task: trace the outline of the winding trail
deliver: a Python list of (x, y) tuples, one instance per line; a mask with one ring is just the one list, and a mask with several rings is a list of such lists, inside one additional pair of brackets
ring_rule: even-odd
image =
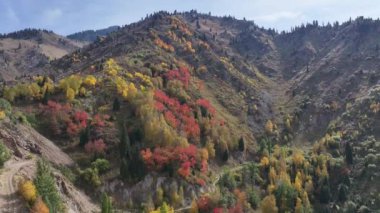
[(23, 204), (22, 200), (18, 197), (17, 193), (17, 189), (15, 181), (15, 177), (20, 170), (25, 167), (33, 166), (36, 162), (33, 160), (24, 160), (18, 161), (11, 159), (5, 163), (4, 169), (0, 175), (0, 204), (1, 208), (0, 212), (4, 213), (8, 213), (20, 212), (21, 208), (22, 208)]

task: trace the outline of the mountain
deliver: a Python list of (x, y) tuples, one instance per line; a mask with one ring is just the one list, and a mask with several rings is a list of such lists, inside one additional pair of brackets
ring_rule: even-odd
[(24, 75), (35, 75), (44, 65), (49, 63), (49, 61), (62, 57), (62, 56), (72, 52), (77, 49), (84, 46), (85, 43), (74, 41), (58, 35), (50, 31), (33, 29), (28, 29), (11, 33), (0, 36), (0, 70), (1, 78), (7, 80), (13, 80), (17, 77)]
[(67, 36), (67, 38), (79, 41), (88, 42), (93, 42), (99, 37), (106, 36), (111, 33), (118, 30), (121, 27), (117, 26), (111, 26), (109, 27), (104, 29), (96, 30), (88, 30), (71, 34)]
[(41, 67), (42, 76), (22, 80), (27, 83), (3, 87), (2, 107), (12, 103), (13, 109), (3, 114), (16, 122), (29, 124), (60, 147), (77, 165), (65, 173), (75, 177), (75, 186), (84, 189), (92, 199), (109, 207), (108, 196), (112, 197), (113, 207), (117, 210), (150, 212), (154, 209), (199, 212), (222, 212), (226, 210), (233, 212), (334, 212), (340, 209), (345, 212), (364, 212), (379, 209), (378, 157), (380, 134), (380, 103), (379, 40), (380, 21), (360, 17), (340, 24), (321, 26), (316, 22), (296, 27), (289, 32), (278, 33), (274, 30), (261, 28), (251, 21), (239, 20), (229, 16), (217, 17), (192, 11), (183, 13), (157, 12), (139, 22), (127, 25), (77, 50)]

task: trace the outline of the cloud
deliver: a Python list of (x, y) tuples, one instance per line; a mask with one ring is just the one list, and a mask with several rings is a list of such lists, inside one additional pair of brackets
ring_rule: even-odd
[(254, 17), (253, 19), (258, 21), (269, 22), (277, 22), (285, 19), (290, 20), (299, 19), (303, 17), (303, 14), (300, 12), (282, 11), (280, 12), (274, 13), (266, 15), (258, 16)]

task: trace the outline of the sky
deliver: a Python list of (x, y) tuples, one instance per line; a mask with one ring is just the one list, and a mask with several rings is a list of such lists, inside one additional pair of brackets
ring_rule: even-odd
[(52, 30), (57, 33), (63, 35), (67, 35), (72, 33), (90, 29), (100, 29), (115, 25), (124, 25), (138, 21), (146, 15), (161, 10), (165, 10), (171, 12), (175, 10), (180, 11), (188, 11), (192, 9), (205, 13), (211, 12), (211, 14), (221, 16), (226, 15), (230, 15), (240, 19), (254, 20), (257, 25), (267, 28), (274, 28), (279, 31), (286, 30), (290, 30), (291, 27), (316, 20), (321, 24), (324, 23), (338, 21), (347, 21), (350, 17), (355, 18), (359, 16), (370, 17), (377, 19), (380, 15), (380, 0), (0, 0), (0, 33), (6, 33), (27, 28), (35, 28)]

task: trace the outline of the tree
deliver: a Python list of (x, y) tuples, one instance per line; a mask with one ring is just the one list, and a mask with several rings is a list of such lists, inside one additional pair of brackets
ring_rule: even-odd
[(68, 88), (66, 92), (66, 97), (68, 101), (71, 101), (75, 99), (75, 92), (72, 88)]
[(2, 140), (0, 138), (0, 168), (4, 166), (4, 164), (11, 156), (9, 151), (5, 145), (4, 144)]
[(346, 160), (347, 164), (352, 165), (353, 163), (353, 150), (350, 143), (348, 141), (345, 146), (345, 150)]
[(265, 129), (266, 133), (269, 135), (271, 135), (273, 132), (274, 126), (271, 120), (269, 120), (266, 122)]
[(55, 184), (55, 180), (51, 172), (50, 167), (48, 163), (40, 159), (37, 163), (37, 172), (36, 177), (34, 182), (37, 189), (38, 193), (42, 198), (43, 200), (48, 206), (51, 212), (60, 212), (62, 209), (62, 202), (58, 192), (58, 190)]
[(275, 199), (274, 195), (268, 195), (262, 200), (261, 205), (261, 209), (263, 213), (278, 213), (278, 209), (276, 205), (276, 197)]
[(101, 209), (101, 213), (112, 213), (112, 202), (110, 197), (105, 193), (104, 192), (102, 196)]
[(301, 199), (297, 197), (297, 199), (295, 209), (295, 213), (303, 213), (304, 211), (302, 204), (302, 200)]
[(90, 136), (90, 129), (88, 125), (86, 128), (81, 131), (80, 136), (80, 141), (79, 145), (82, 147), (83, 147), (88, 143)]
[(119, 97), (115, 97), (114, 101), (113, 102), (113, 109), (112, 107), (113, 111), (115, 111), (115, 112), (120, 110), (120, 102), (118, 98)]
[(227, 148), (223, 153), (222, 158), (223, 161), (227, 161), (229, 158), (229, 153)]
[(35, 186), (32, 181), (28, 180), (27, 181), (21, 182), (19, 186), (19, 191), (23, 198), (30, 203), (32, 203), (36, 200), (37, 196), (37, 191)]
[(242, 136), (239, 140), (239, 149), (240, 151), (244, 151), (245, 149), (245, 142), (243, 137)]
[(321, 189), (320, 193), (320, 197), (319, 198), (320, 202), (326, 204), (329, 202), (331, 197), (330, 188), (328, 185), (329, 184), (324, 184)]
[(90, 75), (86, 76), (86, 77), (83, 82), (84, 85), (91, 86), (95, 86), (97, 81), (97, 80), (94, 76)]
[(31, 208), (31, 213), (48, 213), (50, 212), (48, 207), (47, 206), (43, 201), (41, 198), (38, 198), (34, 204), (32, 210)]
[(196, 201), (194, 199), (191, 204), (191, 206), (189, 212), (190, 213), (198, 213), (198, 206)]
[(340, 202), (345, 202), (347, 199), (348, 191), (348, 187), (344, 184), (340, 184), (338, 188), (338, 198)]
[(150, 212), (151, 213), (174, 213), (174, 208), (164, 202), (158, 209)]

